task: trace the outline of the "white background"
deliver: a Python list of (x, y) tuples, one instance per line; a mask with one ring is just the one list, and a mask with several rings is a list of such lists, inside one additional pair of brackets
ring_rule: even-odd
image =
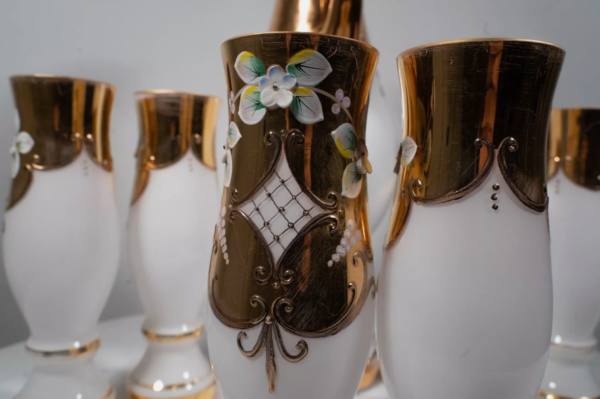
[[(163, 88), (215, 94), (225, 98), (226, 91), (219, 46), (225, 40), (235, 35), (266, 30), (269, 26), (274, 0), (17, 0), (0, 0), (0, 198), (6, 198), (9, 190), (9, 147), (15, 131), (13, 102), (8, 79), (13, 74), (42, 73), (65, 75), (102, 80), (116, 85), (118, 91), (113, 110), (111, 137), (122, 231), (125, 226), (134, 174), (134, 154), (138, 133), (137, 118), (132, 95), (138, 90)], [(567, 50), (567, 58), (555, 97), (555, 106), (600, 106), (600, 0), (363, 0), (370, 42), (381, 51), (379, 70), (383, 89), (392, 109), (399, 111), (390, 117), (400, 123), (400, 94), (395, 63), (396, 55), (410, 47), (436, 41), (481, 37), (510, 37), (535, 39), (554, 42)], [(120, 270), (110, 298), (102, 317), (108, 319), (142, 312), (123, 240)], [(27, 338), (27, 328), (10, 292), (0, 257), (0, 346)], [(227, 101), (222, 101), (218, 143), (224, 142), (227, 122)], [(368, 133), (382, 136), (402, 134), (400, 126), (394, 131)]]

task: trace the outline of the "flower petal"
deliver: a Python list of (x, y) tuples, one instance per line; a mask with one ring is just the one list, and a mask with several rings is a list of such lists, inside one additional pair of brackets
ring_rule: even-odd
[(299, 85), (306, 86), (315, 86), (325, 79), (332, 71), (332, 67), (328, 61), (323, 55), (316, 51), (311, 49), (306, 49), (297, 53), (291, 57), (286, 68), (288, 73), (289, 74), (295, 76)]
[(28, 132), (22, 131), (17, 136), (16, 143), (16, 147), (20, 153), (25, 154), (30, 152), (33, 147), (35, 143), (32, 137)]
[(225, 168), (224, 185), (225, 187), (229, 187), (231, 181), (232, 173), (232, 154), (230, 149), (227, 149), (225, 155)]
[(406, 136), (402, 142), (401, 165), (404, 167), (408, 166), (413, 160), (415, 155), (418, 148), (415, 142), (410, 136)]
[(357, 170), (357, 166), (356, 162), (353, 162), (348, 165), (344, 171), (342, 185), (342, 196), (349, 198), (356, 198), (360, 193), (362, 186), (363, 175)]
[(287, 74), (285, 74), (283, 78), (282, 85), (281, 87), (285, 88), (289, 90), (293, 89), (296, 86), (297, 80), (294, 76)]
[(242, 137), (240, 132), (238, 126), (232, 121), (229, 126), (228, 135), (228, 146), (229, 148), (233, 148), (241, 138)]
[(249, 86), (244, 91), (241, 96), (240, 104), (238, 114), (244, 123), (249, 125), (253, 125), (261, 121), (266, 113), (266, 109), (261, 102), (261, 93), (257, 86)]
[(21, 128), (20, 116), (19, 112), (15, 107), (15, 121), (14, 119), (15, 127), (15, 131), (18, 132)]
[(267, 73), (268, 76), (272, 83), (277, 83), (281, 84), (283, 81), (284, 75), (285, 73), (282, 67), (278, 65), (273, 65), (268, 68)]
[(261, 92), (268, 88), (272, 88), (272, 85), (269, 77), (265, 75), (259, 79), (258, 85), (259, 89)]
[(11, 165), (11, 178), (14, 178), (13, 179), (18, 175), (20, 167), (20, 155), (17, 150), (16, 147), (12, 146), (10, 147)]
[(358, 137), (352, 124), (348, 123), (344, 123), (331, 133), (332, 136), (340, 153), (347, 159), (351, 159), (354, 155), (359, 143)]
[(317, 95), (310, 89), (303, 87), (299, 87), (290, 91), (294, 95), (290, 107), (291, 111), (299, 122), (306, 124), (313, 124), (317, 122), (322, 121), (324, 117), (321, 103)]
[(280, 89), (277, 93), (277, 105), (281, 108), (288, 108), (291, 104), (293, 100), (294, 97), (291, 91), (286, 89)]
[(256, 84), (261, 76), (265, 75), (265, 68), (263, 62), (253, 54), (249, 52), (245, 51), (240, 53), (236, 59), (234, 66), (240, 77), (246, 84)]
[(260, 96), (260, 100), (263, 105), (268, 109), (272, 110), (277, 108), (277, 100), (278, 92), (273, 89), (271, 86), (268, 87), (261, 91)]
[(372, 173), (372, 166), (369, 160), (368, 161), (368, 156), (365, 155), (360, 159), (357, 162), (357, 170), (362, 174)]

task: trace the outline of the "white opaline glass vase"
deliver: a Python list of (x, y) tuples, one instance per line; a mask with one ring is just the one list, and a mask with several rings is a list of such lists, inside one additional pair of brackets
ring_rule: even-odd
[[(222, 46), (230, 103), (230, 128), (225, 150), (226, 171), (221, 207), (213, 241), (214, 245), (209, 278), (209, 302), (208, 343), (213, 368), (224, 399), (311, 398), (352, 398), (357, 390), (369, 356), (374, 324), (375, 294), (372, 241), (369, 228), (366, 179), (372, 169), (365, 140), (367, 101), (378, 55), (376, 50), (364, 43), (339, 37), (312, 33), (280, 32), (242, 36), (228, 40)], [(339, 90), (352, 98), (347, 102), (335, 95)]]
[(600, 396), (600, 382), (598, 378), (600, 355), (594, 333), (600, 319), (600, 254), (598, 248), (600, 234), (600, 109), (555, 109), (552, 114), (550, 129), (548, 162), (549, 178), (548, 187), (550, 219), (550, 231), (552, 239), (552, 265), (554, 296), (554, 312), (552, 342), (549, 361), (540, 392), (542, 396), (552, 395), (556, 398), (595, 398)]
[(383, 379), (391, 398), (532, 399), (539, 388), (547, 360), (552, 319), (552, 294), (549, 233), (545, 179), (546, 136), (552, 98), (564, 56), (563, 50), (551, 44), (522, 40), (500, 39), (481, 39), (431, 44), (408, 50), (398, 57), (405, 112), (404, 131), (398, 166), (399, 184), (391, 215), (382, 270), (379, 276), (377, 332)]
[(34, 355), (34, 368), (18, 398), (86, 398), (95, 399), (114, 397), (113, 389), (93, 366), (92, 358), (100, 343), (96, 324), (107, 299), (117, 271), (119, 248), (119, 232), (109, 140), (109, 124), (114, 88), (108, 84), (80, 79), (35, 75), (11, 77), (18, 118), (17, 134), (11, 147), (12, 165), (12, 187), (4, 222), (6, 227), (3, 236), (5, 266), (10, 285), (31, 332), (26, 348)]
[(129, 378), (128, 391), (131, 398), (180, 398), (192, 396), (196, 399), (211, 398), (215, 387), (209, 362), (201, 352), (197, 343), (205, 323), (208, 267), (212, 244), (214, 214), (218, 208), (216, 166), (214, 140), (219, 101), (216, 97), (169, 91), (139, 92), (136, 97), (140, 119), (140, 138), (137, 155), (138, 167), (128, 224), (128, 240), (130, 256), (146, 315), (142, 330), (149, 343), (144, 356)]

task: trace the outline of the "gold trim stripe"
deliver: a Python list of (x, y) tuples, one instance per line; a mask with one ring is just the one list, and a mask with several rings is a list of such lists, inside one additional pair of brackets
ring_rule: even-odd
[(147, 340), (157, 342), (180, 342), (193, 339), (197, 339), (201, 334), (203, 330), (203, 326), (197, 329), (187, 333), (172, 335), (166, 335), (156, 334), (147, 330), (141, 329), (143, 334)]
[(98, 338), (90, 343), (76, 348), (72, 348), (64, 350), (52, 351), (41, 351), (30, 347), (26, 345), (26, 349), (31, 352), (37, 355), (44, 357), (58, 357), (73, 358), (82, 356), (96, 351), (100, 347), (101, 340)]
[(542, 390), (541, 389), (538, 393), (538, 399), (600, 399), (600, 396), (588, 397), (587, 396), (577, 397), (563, 396), (552, 393)]
[[(187, 395), (178, 397), (173, 397), (169, 399), (214, 399), (216, 392), (216, 383), (213, 383), (203, 390), (197, 393)], [(135, 394), (130, 390), (128, 390), (127, 395), (128, 399), (155, 399), (148, 397), (144, 396)], [(160, 392), (166, 391), (168, 386), (165, 386)]]

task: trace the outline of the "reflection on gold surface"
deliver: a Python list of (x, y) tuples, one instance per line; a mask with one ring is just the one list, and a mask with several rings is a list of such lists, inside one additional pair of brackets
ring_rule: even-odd
[(32, 170), (51, 170), (70, 164), (80, 153), (82, 148), (86, 149), (93, 160), (101, 167), (108, 171), (112, 171), (112, 161), (110, 149), (110, 114), (115, 91), (114, 85), (82, 79), (47, 75), (19, 75), (10, 78), (19, 122), (18, 132), (27, 132), (35, 143), (29, 152), (19, 154), (20, 167), (12, 182), (11, 192), (8, 203), (8, 209), (14, 206), (25, 194), (33, 179)]
[(63, 350), (53, 351), (42, 351), (35, 349), (26, 346), (26, 349), (31, 352), (44, 357), (59, 357), (72, 358), (82, 356), (97, 351), (101, 343), (100, 339), (96, 339), (90, 343), (82, 346), (81, 347), (77, 341), (76, 345), (72, 348)]
[(600, 109), (555, 109), (552, 113), (548, 143), (548, 180), (555, 175), (559, 167), (563, 168), (566, 176), (575, 183), (593, 190), (600, 190)]
[(538, 393), (538, 398), (536, 399), (600, 399), (600, 396), (589, 397), (585, 396), (579, 397), (575, 397), (559, 395), (542, 390), (541, 389)]
[(271, 22), (270, 31), (279, 31), (310, 32), (333, 35), (366, 41), (364, 35), (364, 24), (362, 16), (362, 0), (277, 0)]
[[(393, 207), (386, 240), (386, 249), (394, 244), (405, 227), (412, 201), (439, 203), (462, 198), (478, 186), (489, 171), (485, 166), (496, 158), (509, 187), (526, 206), (536, 211), (542, 211), (546, 207), (545, 178), (545, 158), (547, 129), (553, 95), (564, 57), (564, 51), (556, 46), (536, 41), (505, 39), (475, 39), (426, 45), (405, 51), (398, 58), (398, 67), (403, 90), (403, 102), (405, 111), (404, 134), (417, 145), (415, 156), (399, 170), (399, 184)], [(506, 145), (505, 151), (498, 152), (503, 141)], [(400, 149), (399, 159), (405, 155)], [(493, 149), (498, 155), (490, 153)]]
[(359, 392), (370, 387), (378, 380), (380, 368), (379, 362), (376, 356), (378, 356), (374, 352), (374, 356), (368, 360), (366, 368), (362, 379), (359, 388)]
[(138, 160), (136, 180), (132, 200), (132, 204), (141, 196), (147, 184), (151, 169), (164, 168), (180, 160), (190, 148), (197, 159), (210, 169), (216, 169), (215, 144), (215, 134), (220, 100), (217, 97), (164, 90), (137, 92), (136, 97), (140, 122), (140, 138), (136, 155)]
[(203, 328), (201, 327), (193, 331), (185, 333), (172, 335), (166, 335), (156, 334), (148, 330), (142, 329), (143, 334), (147, 340), (157, 342), (179, 342), (197, 338), (201, 335)]
[[(252, 35), (231, 39), (222, 45), (228, 89), (234, 99), (247, 86), (234, 66), (242, 53), (262, 75), (273, 65), (285, 66), (299, 53), (326, 60), (312, 69), (310, 63), (302, 61), (302, 72), (312, 77), (315, 70), (328, 71), (325, 77), (300, 89), (311, 94), (297, 100), (316, 99), (304, 112), (322, 111), (322, 115), (311, 122), (301, 122), (302, 115), (293, 107), (255, 110), (262, 116), (248, 124), (240, 115), (243, 109), (238, 101), (230, 120), (239, 128), (241, 137), (231, 149), (232, 171), (229, 187), (224, 187), (221, 216), (224, 223), (215, 230), (215, 248), (211, 262), (209, 294), (211, 309), (219, 320), (228, 327), (239, 329), (237, 344), (242, 355), (252, 359), (265, 351), (268, 388), (273, 393), (276, 388), (276, 356), (291, 362), (298, 362), (311, 353), (305, 340), (297, 338), (295, 348), (287, 348), (281, 337), (281, 329), (302, 338), (328, 337), (341, 331), (354, 321), (367, 300), (371, 300), (374, 287), (370, 230), (368, 226), (366, 180), (353, 195), (343, 196), (344, 171), (357, 162), (355, 153), (343, 155), (332, 135), (340, 126), (352, 126), (357, 147), (365, 138), (368, 96), (378, 55), (376, 50), (362, 42), (331, 36), (290, 32)], [(308, 218), (306, 224), (296, 229), (294, 223), (301, 219), (286, 220), (289, 229), (294, 231), (294, 238), (284, 246), (274, 237), (271, 243), (261, 233), (270, 226), (267, 222), (258, 226), (242, 208), (260, 194), (270, 198), (279, 184), (283, 191), (292, 182), (297, 183), (287, 205), (279, 205), (274, 209), (287, 216), (293, 207)], [(278, 162), (286, 162), (292, 176), (287, 181), (274, 173)], [(249, 342), (244, 330), (261, 325), (261, 332), (257, 341)], [(335, 95), (338, 90), (352, 99), (346, 107)], [(343, 239), (351, 242), (341, 256), (335, 253)], [(277, 245), (283, 246), (283, 252), (277, 260), (270, 249)], [(307, 208), (298, 209), (297, 200), (301, 196)], [(264, 184), (275, 179), (273, 187)], [(366, 148), (362, 156), (369, 157)], [(338, 255), (334, 264), (332, 254)]]
[[(216, 385), (217, 384), (213, 383), (205, 389), (200, 392), (194, 394), (190, 394), (181, 396), (169, 396), (170, 399), (213, 399), (216, 395)], [(181, 389), (186, 390), (187, 383), (181, 383), (183, 384), (166, 385), (160, 392), (167, 391), (173, 392)], [(128, 390), (127, 397), (128, 395), (128, 399), (156, 399), (156, 397), (149, 397), (138, 395)], [(149, 388), (152, 389), (152, 387)]]

